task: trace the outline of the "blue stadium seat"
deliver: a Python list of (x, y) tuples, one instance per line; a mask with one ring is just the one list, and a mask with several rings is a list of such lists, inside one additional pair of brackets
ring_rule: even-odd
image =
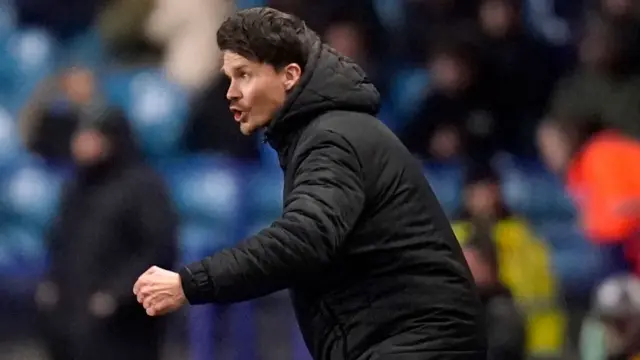
[(105, 65), (110, 59), (109, 54), (106, 52), (105, 47), (98, 29), (92, 28), (87, 31), (75, 36), (61, 44), (59, 56), (59, 65), (64, 67), (81, 65), (91, 68), (98, 68)]
[(377, 15), (380, 19), (383, 24), (387, 29), (392, 30), (400, 28), (403, 24), (405, 16), (403, 6), (403, 2), (395, 0), (374, 0), (373, 5)]
[(15, 30), (17, 21), (17, 17), (14, 5), (11, 0), (0, 0), (0, 39), (4, 39), (8, 37)]
[(16, 122), (9, 112), (0, 106), (0, 168), (10, 165), (21, 159), (24, 153), (16, 125)]
[(209, 224), (194, 222), (187, 222), (180, 228), (180, 235), (181, 263), (183, 265), (199, 260), (220, 250), (234, 245), (238, 239), (232, 234), (226, 232), (219, 227), (210, 226)]
[(587, 249), (591, 247), (578, 225), (575, 221), (565, 221), (559, 220), (557, 221), (550, 221), (539, 224), (536, 227), (536, 231), (542, 239), (544, 239), (552, 251), (572, 251), (570, 250), (578, 251), (582, 249)]
[(30, 95), (40, 81), (54, 71), (55, 65), (55, 42), (47, 32), (37, 29), (28, 29), (15, 32), (0, 42), (0, 105), (6, 106), (11, 113), (16, 113), (22, 104)]
[(12, 240), (0, 229), (0, 278), (8, 278), (12, 276), (15, 271), (18, 267), (18, 259), (14, 254)]
[[(234, 229), (242, 209), (242, 178), (238, 169), (233, 162), (225, 159), (210, 157), (201, 157), (179, 161), (172, 165), (167, 165), (164, 170), (168, 176), (168, 181), (172, 189), (177, 206), (184, 219), (214, 226), (218, 229)], [(232, 232), (236, 230), (224, 230)]]
[(502, 180), (503, 195), (508, 207), (516, 213), (529, 217), (533, 221), (547, 220), (572, 219), (575, 214), (575, 209), (571, 201), (565, 192), (560, 181), (550, 174), (539, 164), (530, 162), (518, 162), (507, 160), (498, 163), (497, 167)]
[(37, 161), (26, 162), (4, 171), (0, 175), (0, 213), (4, 214), (5, 219), (28, 227), (41, 228), (45, 227), (57, 210), (63, 179), (62, 175), (38, 162)]
[(382, 102), (380, 110), (377, 117), (395, 133), (399, 133), (403, 128), (406, 124), (406, 120), (399, 117), (396, 113), (392, 103), (388, 100)]
[(595, 286), (606, 277), (619, 272), (623, 272), (627, 270), (622, 248), (615, 246), (598, 246), (590, 242), (584, 235), (576, 223), (571, 221), (554, 221), (538, 226), (537, 231), (541, 238), (547, 242), (552, 256), (552, 264), (557, 277), (560, 281), (565, 294), (573, 298), (587, 298)]
[(462, 198), (461, 196), (464, 178), (464, 170), (461, 166), (454, 164), (427, 164), (424, 169), (425, 175), (442, 206), (446, 214), (450, 217), (454, 215), (460, 208)]
[(236, 6), (240, 9), (244, 9), (248, 8), (265, 6), (266, 4), (266, 0), (239, 0), (236, 2)]
[(105, 93), (111, 102), (123, 108), (130, 118), (135, 132), (143, 148), (148, 154), (157, 156), (172, 155), (179, 151), (188, 109), (188, 104), (185, 92), (176, 85), (167, 80), (160, 70), (153, 69), (137, 71), (127, 71), (107, 73), (103, 80)]
[[(272, 169), (249, 169), (247, 174), (248, 182), (247, 187), (249, 194), (246, 198), (247, 204), (247, 211), (250, 215), (253, 223), (260, 224), (267, 223), (276, 219), (280, 216), (282, 211), (283, 181), (283, 172), (279, 169), (270, 168)], [(259, 225), (247, 225), (255, 227)]]
[(17, 278), (24, 282), (34, 283), (44, 271), (46, 262), (46, 250), (43, 241), (42, 232), (28, 227), (10, 226), (5, 226), (0, 231), (0, 272), (5, 276)]
[(558, 46), (563, 46), (568, 44), (573, 38), (571, 24), (555, 12), (562, 6), (569, 8), (571, 7), (579, 9), (575, 12), (581, 15), (582, 6), (581, 2), (577, 1), (539, 0), (523, 0), (524, 19), (529, 31), (542, 38), (549, 43)]
[(400, 120), (404, 122), (408, 121), (419, 107), (422, 100), (429, 90), (429, 75), (426, 69), (420, 68), (405, 69), (400, 71), (394, 76), (391, 87), (391, 100), (396, 113)]

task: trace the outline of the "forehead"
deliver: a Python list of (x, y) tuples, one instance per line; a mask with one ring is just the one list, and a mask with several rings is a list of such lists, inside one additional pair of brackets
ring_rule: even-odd
[(227, 51), (223, 51), (223, 62), (222, 71), (228, 74), (236, 70), (243, 68), (249, 68), (254, 69), (259, 68), (265, 65), (258, 62), (252, 61), (241, 55), (233, 52)]

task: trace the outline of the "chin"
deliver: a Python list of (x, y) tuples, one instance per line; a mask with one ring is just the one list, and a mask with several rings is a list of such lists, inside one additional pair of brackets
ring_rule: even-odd
[(255, 131), (256, 130), (255, 127), (248, 123), (241, 123), (240, 126), (240, 131), (243, 135), (248, 136), (252, 135)]

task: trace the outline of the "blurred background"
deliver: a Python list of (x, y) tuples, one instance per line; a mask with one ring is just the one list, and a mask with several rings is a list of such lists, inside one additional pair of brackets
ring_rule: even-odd
[(380, 117), (424, 164), (424, 172), (444, 207), (463, 246), (488, 311), (493, 360), (544, 359), (632, 359), (640, 342), (640, 287), (636, 279), (638, 246), (633, 244), (640, 230), (640, 1), (631, 0), (237, 0), (0, 0), (0, 360), (160, 359), (308, 359), (285, 293), (227, 307), (202, 306), (191, 308), (157, 323), (141, 316), (129, 293), (134, 280), (150, 263), (176, 268), (234, 243), (266, 225), (280, 214), (282, 177), (275, 154), (258, 136), (242, 138), (226, 106), (226, 80), (219, 75), (220, 56), (215, 39), (216, 28), (235, 8), (268, 5), (300, 16), (332, 46), (358, 62), (380, 90), (384, 101)]

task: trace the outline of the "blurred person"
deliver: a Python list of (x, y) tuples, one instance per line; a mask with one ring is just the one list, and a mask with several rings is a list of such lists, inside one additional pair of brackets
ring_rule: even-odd
[(96, 21), (98, 30), (112, 61), (122, 64), (131, 65), (156, 65), (161, 62), (162, 48), (152, 42), (145, 32), (145, 25), (152, 13), (156, 4), (156, 0), (109, 0), (102, 8)]
[(473, 246), (477, 237), (484, 239), (482, 245), (491, 249), (497, 273), (493, 274), (499, 282), (508, 288), (516, 303), (526, 316), (525, 326), (527, 331), (526, 344), (527, 353), (532, 356), (542, 356), (561, 353), (565, 335), (564, 318), (556, 301), (558, 294), (557, 286), (550, 263), (550, 254), (544, 243), (537, 238), (528, 222), (523, 218), (511, 212), (504, 203), (501, 192), (499, 175), (492, 169), (485, 166), (469, 168), (463, 194), (463, 207), (452, 224), (456, 236), (465, 250), (469, 244)]
[(617, 29), (621, 37), (619, 50), (622, 60), (618, 66), (623, 67), (626, 71), (640, 72), (640, 3), (634, 0), (600, 0), (596, 11), (601, 16), (612, 23)]
[(470, 221), (474, 224), (492, 226), (500, 220), (511, 218), (512, 215), (503, 202), (500, 185), (500, 180), (498, 175), (493, 169), (488, 166), (479, 166), (471, 167), (467, 172), (464, 192), (463, 209), (457, 219)]
[(594, 1), (596, 9), (607, 17), (620, 19), (637, 18), (640, 14), (640, 6), (637, 1), (633, 0), (596, 0)]
[(169, 78), (173, 80), (189, 92), (199, 92), (212, 82), (219, 73), (221, 55), (215, 39), (215, 32), (222, 22), (236, 6), (232, 0), (193, 0), (187, 1), (155, 0), (153, 8), (144, 25), (144, 31), (151, 42), (163, 48), (163, 66)]
[(487, 88), (482, 90), (492, 93), (489, 100), (491, 108), (497, 123), (496, 130), (501, 149), (519, 155), (533, 155), (535, 150), (533, 133), (538, 119), (542, 116), (550, 92), (559, 72), (559, 65), (554, 65), (551, 49), (528, 32), (523, 23), (522, 5), (520, 0), (482, 0), (478, 14), (480, 30), (479, 42), (482, 82), (487, 84)]
[(23, 142), (28, 149), (34, 153), (49, 159), (64, 161), (70, 160), (71, 156), (69, 144), (73, 133), (82, 118), (90, 117), (95, 108), (102, 106), (103, 100), (97, 90), (96, 78), (92, 70), (80, 66), (66, 69), (60, 74), (44, 81), (35, 92), (23, 109), (19, 119), (19, 127)]
[(431, 51), (440, 43), (447, 42), (449, 38), (458, 39), (468, 39), (473, 38), (476, 31), (474, 27), (479, 1), (475, 0), (405, 0), (400, 3), (405, 15), (402, 33), (394, 41), (395, 46), (399, 46), (404, 49), (402, 57), (410, 63), (419, 64), (432, 55)]
[(600, 285), (596, 292), (592, 312), (604, 326), (605, 336), (606, 360), (636, 360), (640, 355), (640, 280), (634, 275), (620, 275), (609, 278)]
[(576, 122), (578, 121), (547, 120), (540, 128), (538, 134), (539, 147), (543, 158), (550, 169), (563, 177), (568, 192), (574, 199), (579, 212), (581, 225), (588, 238), (604, 250), (622, 247), (626, 259), (620, 259), (620, 269), (610, 269), (614, 272), (625, 270), (627, 262), (636, 272), (640, 271), (640, 248), (637, 242), (640, 231), (640, 148), (640, 141), (626, 136), (615, 130), (604, 130), (598, 120)]
[(386, 85), (382, 76), (380, 66), (377, 60), (373, 55), (371, 39), (367, 34), (366, 26), (354, 19), (349, 19), (349, 16), (343, 15), (332, 20), (325, 30), (323, 36), (323, 40), (330, 46), (343, 55), (351, 59), (362, 67), (366, 72), (368, 77), (380, 92), (384, 93), (386, 89)]
[(231, 81), (227, 94), (234, 117), (242, 133), (249, 135), (264, 128), (267, 141), (278, 153), (284, 174), (284, 208), (281, 217), (268, 227), (234, 247), (226, 249), (185, 267), (176, 273), (154, 266), (141, 275), (132, 289), (150, 316), (157, 316), (174, 311), (186, 304), (216, 303), (221, 304), (244, 301), (289, 288), (300, 329), (313, 359), (486, 359), (486, 347), (480, 304), (461, 250), (445, 216), (422, 174), (422, 168), (389, 130), (374, 116), (379, 108), (380, 96), (359, 66), (329, 47), (297, 17), (269, 8), (255, 8), (241, 11), (229, 18), (218, 31), (218, 42), (224, 54), (224, 71)]
[(494, 134), (496, 130), (494, 119), (490, 111), (488, 95), (479, 79), (477, 62), (472, 49), (466, 43), (451, 43), (438, 46), (429, 60), (428, 66), (432, 76), (433, 88), (423, 101), (414, 117), (401, 134), (401, 139), (412, 153), (422, 158), (444, 161), (460, 158), (469, 157), (478, 162), (487, 162), (496, 150)]
[(386, 31), (381, 22), (373, 5), (373, 2), (369, 0), (353, 0), (349, 1), (331, 0), (312, 2), (305, 0), (267, 0), (266, 4), (271, 7), (284, 12), (292, 14), (304, 20), (310, 28), (316, 29), (321, 33), (326, 33), (331, 26), (336, 23), (343, 24), (347, 23), (352, 24), (357, 24), (359, 28), (358, 31), (362, 31), (367, 36), (359, 40), (366, 41), (366, 47), (370, 51), (369, 55), (385, 54), (389, 52), (386, 39)]
[(117, 110), (107, 110), (85, 119), (74, 133), (70, 146), (76, 166), (75, 174), (65, 187), (59, 212), (46, 238), (49, 256), (49, 266), (44, 280), (38, 287), (35, 298), (48, 351), (53, 360), (68, 360), (159, 359), (160, 341), (165, 327), (160, 319), (148, 318), (129, 289), (139, 273), (153, 264), (171, 267), (176, 257), (177, 219), (170, 202), (167, 189), (158, 174), (145, 165), (135, 143), (125, 115)]
[(640, 107), (635, 105), (640, 102), (640, 74), (629, 51), (637, 48), (626, 35), (625, 29), (601, 17), (588, 18), (584, 35), (579, 44), (579, 54), (580, 62), (576, 70), (557, 84), (551, 99), (550, 117), (577, 121), (598, 118), (602, 126), (616, 129), (630, 136), (640, 137)]
[(464, 254), (473, 276), (475, 282), (479, 290), (484, 308), (488, 338), (488, 360), (524, 360), (526, 356), (526, 332), (524, 318), (518, 309), (509, 289), (500, 281), (498, 261), (494, 242), (489, 233), (480, 231), (475, 233), (463, 248)]

